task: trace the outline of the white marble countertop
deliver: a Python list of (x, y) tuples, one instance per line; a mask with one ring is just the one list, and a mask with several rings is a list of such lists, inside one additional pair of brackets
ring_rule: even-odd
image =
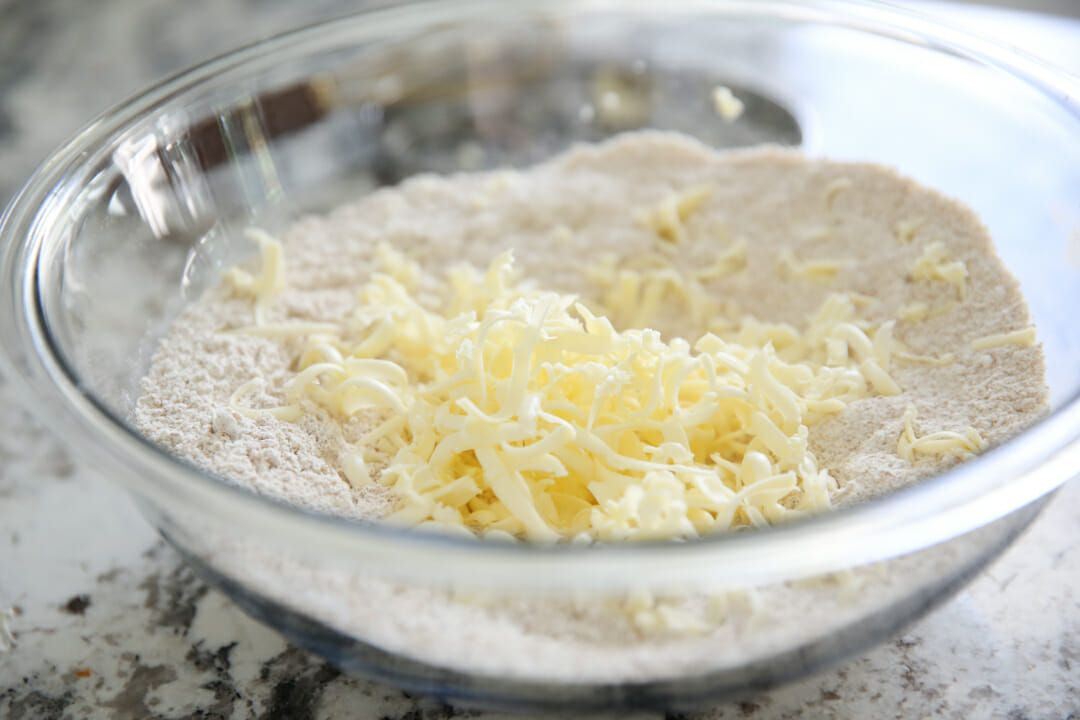
[[(9, 389), (0, 386), (0, 609), (13, 608), (0, 619), (0, 716), (15, 720), (45, 718), (276, 718), (447, 718), (457, 715), (497, 718), (456, 710), (380, 685), (348, 677), (251, 620), (195, 576), (143, 521), (124, 494), (66, 452), (64, 445), (14, 405)], [(1080, 718), (1080, 484), (1066, 485), (1030, 530), (962, 593), (903, 634), (843, 666), (743, 702), (705, 710), (701, 717), (754, 719), (920, 717), (969, 718)], [(215, 0), (73, 3), (57, 0), (0, 2), (0, 205), (6, 201), (49, 149), (104, 107), (157, 78), (201, 58), (293, 24), (341, 12), (349, 3), (325, 0), (304, 4), (275, 0)], [(966, 8), (950, 12), (952, 19), (1006, 39), (1080, 72), (1080, 22)]]

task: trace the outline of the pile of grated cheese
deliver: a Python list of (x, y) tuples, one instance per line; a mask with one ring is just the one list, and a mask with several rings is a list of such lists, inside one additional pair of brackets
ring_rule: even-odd
[[(594, 313), (574, 296), (545, 291), (514, 279), (511, 252), (498, 256), (484, 274), (465, 264), (446, 273), (446, 299), (437, 312), (417, 300), (420, 266), (384, 244), (378, 248), (379, 270), (359, 289), (356, 311), (343, 323), (257, 324), (237, 331), (275, 337), (302, 336), (305, 340), (295, 376), (286, 384), (287, 406), (257, 410), (241, 406), (247, 385), (234, 392), (232, 408), (248, 416), (268, 413), (283, 421), (295, 421), (314, 403), (344, 422), (358, 413), (378, 413), (376, 425), (342, 461), (342, 474), (355, 488), (378, 483), (392, 490), (399, 504), (387, 520), (415, 527), (465, 535), (538, 542), (690, 538), (716, 531), (763, 526), (827, 509), (836, 483), (808, 449), (808, 428), (860, 398), (902, 392), (888, 372), (898, 346), (892, 337), (893, 321), (873, 328), (858, 320), (851, 295), (831, 294), (802, 334), (790, 326), (748, 320), (731, 333), (705, 333), (694, 344), (647, 329), (618, 329), (605, 317)], [(275, 240), (256, 234), (264, 258), (262, 275), (226, 274), (233, 291), (265, 306), (281, 283), (282, 253)], [(669, 285), (683, 282), (678, 274), (664, 278)]]

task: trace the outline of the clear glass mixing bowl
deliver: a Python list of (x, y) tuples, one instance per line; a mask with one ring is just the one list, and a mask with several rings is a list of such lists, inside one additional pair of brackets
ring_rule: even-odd
[[(200, 569), (253, 615), (345, 668), (458, 703), (525, 708), (678, 707), (755, 690), (812, 671), (884, 638), (945, 597), (1005, 547), (1080, 465), (1080, 272), (1077, 199), (1080, 195), (1080, 83), (1017, 53), (886, 6), (843, 1), (477, 2), (416, 2), (369, 11), (262, 42), (177, 76), (96, 120), (46, 161), (7, 210), (1, 227), (3, 288), (0, 304), (3, 373), (47, 423), (69, 440), (80, 461), (126, 484), (153, 524)], [(885, 163), (972, 206), (991, 230), (1004, 260), (1021, 281), (1046, 351), (1054, 412), (1021, 436), (929, 482), (861, 506), (785, 527), (679, 544), (545, 548), (472, 542), (317, 516), (236, 489), (164, 453), (133, 431), (129, 417), (151, 349), (180, 309), (252, 249), (238, 230), (252, 223), (271, 229), (418, 172), (526, 165), (582, 141), (642, 127), (680, 130), (720, 148), (770, 142), (802, 146), (808, 154)], [(633, 645), (595, 648), (612, 663), (569, 657), (559, 673), (559, 650), (533, 637), (516, 637), (518, 656), (489, 652), (508, 602), (520, 612), (617, 613), (646, 591), (655, 603), (685, 594), (723, 600), (715, 634), (672, 639), (665, 668), (634, 657)], [(725, 84), (746, 102), (745, 114), (730, 125), (717, 119), (708, 93)], [(431, 603), (454, 606), (460, 623), (423, 623)]]

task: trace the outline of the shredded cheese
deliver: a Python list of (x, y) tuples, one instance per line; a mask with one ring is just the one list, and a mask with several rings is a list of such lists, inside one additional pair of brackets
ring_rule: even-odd
[(662, 632), (685, 636), (702, 635), (714, 629), (714, 625), (680, 607), (679, 598), (658, 598), (648, 591), (640, 590), (631, 593), (619, 603), (618, 610), (626, 614), (636, 629), (644, 635), (654, 634)]
[(779, 256), (778, 260), (781, 270), (791, 276), (822, 283), (832, 283), (840, 271), (850, 263), (842, 260), (833, 260), (823, 259), (800, 261), (791, 250), (783, 250)]
[(898, 317), (902, 320), (909, 322), (920, 322), (930, 318), (930, 307), (927, 303), (920, 301), (916, 301), (900, 307), (898, 313)]
[(231, 334), (249, 335), (267, 338), (276, 338), (280, 339), (294, 337), (304, 337), (316, 334), (336, 333), (338, 329), (336, 325), (325, 323), (297, 322), (293, 323), (266, 323), (234, 328), (227, 331)]
[(977, 339), (972, 342), (973, 349), (978, 350), (984, 350), (1007, 345), (1032, 346), (1036, 343), (1036, 332), (1034, 327), (1029, 327), (1023, 329), (1006, 333), (991, 335)]
[(568, 245), (573, 240), (573, 233), (564, 225), (559, 225), (552, 231), (551, 236), (553, 241), (558, 244), (564, 246)]
[(686, 235), (685, 222), (706, 203), (714, 189), (709, 186), (699, 186), (665, 198), (653, 208), (640, 214), (638, 219), (646, 227), (652, 230), (662, 239), (670, 243), (677, 244), (683, 241)]
[(259, 274), (254, 276), (237, 266), (224, 273), (224, 279), (238, 295), (252, 297), (254, 301), (255, 321), (256, 325), (263, 324), (265, 312), (274, 295), (284, 287), (284, 271), (282, 261), (280, 244), (264, 231), (250, 227), (244, 234), (258, 245), (261, 258), (261, 266)]
[(242, 416), (254, 419), (264, 416), (270, 416), (286, 422), (293, 422), (302, 417), (303, 411), (297, 404), (261, 409), (250, 408), (240, 404), (244, 399), (258, 389), (262, 383), (257, 379), (252, 379), (235, 390), (231, 396), (229, 402), (230, 407)]
[(842, 192), (851, 188), (852, 184), (851, 178), (843, 177), (832, 179), (825, 187), (825, 206), (831, 211), (838, 195)]
[[(400, 503), (388, 520), (425, 529), (545, 542), (690, 537), (743, 526), (761, 526), (826, 509), (835, 483), (807, 448), (808, 428), (861, 396), (900, 392), (887, 372), (893, 349), (890, 323), (867, 333), (855, 323), (854, 302), (847, 296), (831, 296), (803, 335), (787, 327), (745, 323), (734, 337), (706, 334), (693, 346), (679, 338), (666, 343), (655, 330), (616, 328), (571, 296), (539, 291), (513, 280), (511, 255), (497, 257), (482, 277), (466, 265), (448, 271), (449, 296), (441, 313), (422, 306), (409, 291), (420, 272), (415, 263), (387, 247), (377, 253), (380, 268), (360, 290), (357, 310), (335, 335), (320, 324), (299, 357), (297, 373), (286, 386), (288, 406), (262, 411), (238, 406), (254, 386), (239, 388), (233, 402), (242, 413), (269, 413), (290, 420), (310, 401), (345, 420), (361, 412), (375, 417), (376, 426), (342, 463), (347, 482), (358, 487), (375, 481), (392, 489)], [(385, 471), (373, 479), (367, 468), (377, 446), (392, 449)], [(684, 280), (672, 272), (662, 276), (670, 288), (681, 288)], [(658, 609), (665, 625), (681, 623), (670, 611)]]
[(745, 107), (743, 101), (736, 97), (729, 87), (721, 85), (714, 88), (711, 96), (715, 113), (728, 123), (734, 122), (743, 114)]
[(944, 281), (956, 287), (960, 300), (965, 300), (967, 292), (966, 282), (968, 273), (965, 263), (959, 260), (948, 261), (945, 246), (939, 242), (934, 242), (925, 247), (920, 257), (916, 259), (911, 272), (911, 277), (916, 280), (931, 281)]
[(725, 250), (717, 254), (712, 263), (694, 274), (695, 278), (702, 281), (710, 281), (731, 275), (745, 268), (747, 263), (747, 243), (743, 240), (738, 240)]
[(917, 418), (917, 412), (914, 406), (908, 404), (903, 416), (904, 428), (899, 438), (897, 452), (900, 457), (910, 463), (914, 464), (918, 455), (930, 455), (943, 456), (950, 453), (958, 454), (962, 458), (970, 457), (982, 451), (985, 446), (984, 440), (975, 428), (969, 427), (961, 433), (949, 431), (941, 431), (920, 437), (916, 434), (914, 424)]
[(912, 243), (919, 230), (926, 224), (926, 218), (921, 216), (917, 216), (898, 221), (894, 228), (894, 233), (896, 237), (901, 243), (906, 244)]
[(675, 301), (684, 305), (695, 325), (704, 326), (718, 315), (720, 309), (702, 287), (701, 282), (737, 272), (745, 261), (745, 247), (737, 245), (720, 255), (712, 265), (691, 277), (685, 277), (675, 269), (667, 258), (656, 254), (638, 257), (633, 264), (644, 266), (641, 270), (628, 266), (619, 266), (614, 257), (604, 256), (584, 271), (586, 278), (600, 289), (601, 309), (617, 328), (651, 326), (660, 308)]
[(901, 306), (898, 311), (898, 319), (907, 322), (915, 323), (920, 322), (947, 314), (957, 307), (957, 301), (949, 301), (934, 307), (923, 301), (917, 301)]
[(899, 361), (906, 362), (923, 364), (941, 367), (949, 365), (956, 361), (954, 353), (945, 353), (939, 356), (931, 356), (914, 354), (902, 351), (897, 351), (893, 353), (893, 357)]

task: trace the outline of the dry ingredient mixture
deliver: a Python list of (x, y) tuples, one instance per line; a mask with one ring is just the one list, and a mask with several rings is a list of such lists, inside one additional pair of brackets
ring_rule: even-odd
[[(1018, 432), (1047, 410), (1043, 357), (1017, 284), (997, 259), (986, 231), (968, 209), (881, 166), (814, 160), (774, 147), (719, 154), (682, 135), (641, 131), (575, 150), (529, 170), (418, 177), (286, 229), (278, 239), (254, 231), (260, 262), (228, 271), (222, 284), (186, 309), (156, 352), (135, 413), (140, 430), (164, 447), (244, 487), (319, 511), (506, 540), (552, 542), (687, 537), (778, 522), (891, 491), (927, 477)], [(604, 621), (558, 605), (502, 608), (499, 631), (576, 647), (647, 645), (656, 630), (703, 630), (683, 608), (666, 610), (648, 598), (628, 600), (629, 623)]]

